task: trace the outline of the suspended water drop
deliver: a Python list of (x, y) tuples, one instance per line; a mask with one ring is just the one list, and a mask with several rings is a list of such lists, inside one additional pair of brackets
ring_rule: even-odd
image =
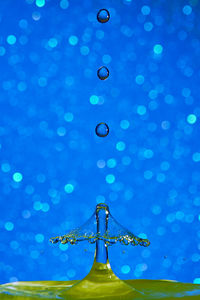
[(107, 67), (103, 66), (99, 68), (97, 72), (97, 74), (99, 78), (99, 79), (104, 80), (108, 78), (109, 76), (109, 71)]
[(98, 124), (95, 129), (96, 135), (100, 137), (106, 137), (109, 133), (109, 128), (107, 124), (103, 122), (102, 122)]
[(105, 23), (109, 21), (110, 17), (109, 11), (106, 9), (100, 9), (97, 15), (97, 20), (101, 23)]

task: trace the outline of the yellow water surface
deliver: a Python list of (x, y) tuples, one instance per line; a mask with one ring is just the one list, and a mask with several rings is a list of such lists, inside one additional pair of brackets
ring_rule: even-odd
[(192, 299), (200, 300), (200, 285), (196, 284), (176, 282), (165, 280), (147, 280), (143, 279), (131, 280), (120, 280), (113, 272), (109, 263), (105, 264), (98, 263), (95, 261), (90, 272), (83, 280), (63, 281), (29, 281), (9, 283), (0, 286), (0, 300), (22, 300), (45, 299), (86, 300), (104, 300), (128, 300), (147, 299), (152, 300), (161, 299), (170, 300), (175, 299), (194, 300)]

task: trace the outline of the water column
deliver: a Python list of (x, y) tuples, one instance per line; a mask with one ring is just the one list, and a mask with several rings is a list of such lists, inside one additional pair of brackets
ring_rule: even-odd
[(108, 250), (107, 246), (102, 238), (102, 236), (104, 236), (105, 235), (108, 228), (108, 224), (109, 210), (108, 206), (105, 204), (98, 204), (96, 207), (96, 212), (97, 230), (97, 234), (99, 237), (99, 238), (96, 242), (96, 262), (106, 264), (108, 259)]

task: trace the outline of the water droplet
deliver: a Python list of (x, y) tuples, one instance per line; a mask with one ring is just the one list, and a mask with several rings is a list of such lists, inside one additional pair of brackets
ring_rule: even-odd
[(96, 135), (100, 137), (105, 137), (107, 136), (109, 132), (109, 128), (107, 124), (103, 122), (102, 122), (98, 124), (95, 129)]
[(100, 80), (104, 80), (108, 78), (109, 76), (109, 71), (107, 67), (103, 66), (99, 68), (97, 72), (98, 77)]
[(100, 9), (97, 15), (97, 20), (101, 23), (105, 23), (109, 21), (110, 17), (109, 11), (106, 9)]

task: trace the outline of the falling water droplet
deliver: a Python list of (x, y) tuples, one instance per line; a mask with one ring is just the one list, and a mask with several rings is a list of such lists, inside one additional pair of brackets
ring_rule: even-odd
[(98, 124), (95, 129), (96, 135), (100, 137), (105, 137), (107, 136), (109, 132), (109, 128), (107, 124), (103, 122), (102, 122)]
[(109, 21), (110, 17), (109, 11), (106, 9), (100, 9), (97, 15), (97, 20), (101, 23), (105, 23)]
[(103, 66), (99, 68), (97, 72), (97, 74), (99, 78), (99, 79), (104, 80), (108, 78), (109, 76), (109, 71), (107, 67)]

